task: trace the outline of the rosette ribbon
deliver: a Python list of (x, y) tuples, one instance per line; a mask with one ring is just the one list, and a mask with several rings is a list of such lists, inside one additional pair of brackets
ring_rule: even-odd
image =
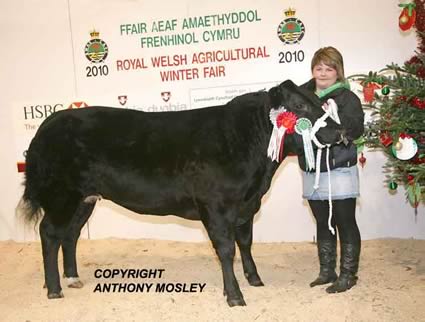
[(310, 171), (314, 169), (315, 167), (315, 158), (313, 150), (311, 134), (312, 126), (312, 124), (310, 120), (306, 118), (301, 118), (296, 121), (295, 129), (296, 133), (302, 136), (303, 142), (304, 152), (306, 159), (306, 171)]
[(282, 160), (283, 152), (284, 140), (285, 134), (292, 134), (295, 130), (295, 126), (297, 119), (296, 115), (293, 113), (288, 111), (283, 107), (275, 110), (273, 108), (270, 112), (269, 116), (270, 120), (273, 125), (273, 130), (271, 135), (267, 152), (268, 157), (270, 157), (272, 161), (280, 162)]

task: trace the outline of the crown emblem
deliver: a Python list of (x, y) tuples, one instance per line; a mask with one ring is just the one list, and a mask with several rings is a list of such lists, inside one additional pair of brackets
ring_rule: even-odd
[(304, 36), (305, 32), (305, 27), (302, 21), (295, 17), (296, 10), (290, 7), (283, 11), (285, 16), (284, 20), (279, 24), (277, 33), (280, 40), (285, 44), (298, 44)]
[(99, 37), (99, 32), (94, 29), (93, 30), (89, 32), (91, 37), (91, 41), (87, 42), (84, 50), (85, 55), (88, 60), (93, 63), (100, 63), (104, 62), (104, 61), (108, 55), (108, 47), (106, 43), (101, 39)]
[(100, 33), (94, 29), (92, 29), (94, 30), (90, 32), (90, 35), (92, 39), (96, 39), (100, 37), (99, 36)]
[(292, 8), (289, 8), (285, 10), (284, 13), (286, 17), (291, 17), (295, 16), (296, 10)]

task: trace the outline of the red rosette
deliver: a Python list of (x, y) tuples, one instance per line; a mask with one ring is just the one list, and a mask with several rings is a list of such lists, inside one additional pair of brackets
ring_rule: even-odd
[(297, 120), (297, 115), (292, 112), (290, 112), (286, 111), (279, 114), (276, 119), (276, 124), (278, 128), (282, 127), (286, 128), (286, 134), (290, 134), (294, 133)]

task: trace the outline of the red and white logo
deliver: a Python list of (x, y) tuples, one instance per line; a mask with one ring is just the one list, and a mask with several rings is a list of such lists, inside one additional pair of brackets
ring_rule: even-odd
[(171, 96), (171, 92), (167, 91), (165, 92), (161, 92), (161, 96), (164, 102), (168, 102), (170, 100)]
[(118, 96), (118, 100), (120, 104), (120, 105), (124, 106), (127, 102), (127, 95), (120, 95)]
[(88, 104), (82, 101), (78, 102), (75, 102), (71, 103), (68, 107), (68, 109), (72, 109), (83, 108), (88, 107)]

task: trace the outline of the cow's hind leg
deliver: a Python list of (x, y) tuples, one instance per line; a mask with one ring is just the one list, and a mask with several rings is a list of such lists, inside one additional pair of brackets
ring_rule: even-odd
[(76, 212), (67, 228), (65, 235), (62, 242), (63, 261), (64, 267), (64, 276), (67, 282), (67, 286), (71, 288), (79, 288), (83, 287), (83, 283), (80, 281), (77, 269), (76, 252), (76, 248), (78, 239), (82, 228), (85, 224), (92, 213), (96, 202), (96, 200), (89, 202), (81, 202), (78, 207)]
[(216, 213), (205, 221), (203, 220), (213, 245), (219, 258), (222, 267), (224, 287), (224, 295), (227, 296), (227, 302), (229, 306), (245, 306), (246, 304), (234, 273), (233, 264), (235, 253), (235, 238), (234, 225), (228, 221), (225, 217), (221, 217), (221, 214)]
[(240, 251), (244, 272), (244, 274), (248, 281), (250, 285), (255, 286), (264, 286), (262, 281), (258, 274), (256, 266), (252, 256), (251, 250), (253, 233), (253, 218), (240, 226), (236, 226), (236, 240)]
[(49, 218), (49, 214), (46, 212), (40, 224), (40, 234), (42, 249), (44, 267), (45, 281), (45, 285), (48, 290), (48, 299), (62, 298), (63, 295), (60, 283), (60, 278), (58, 268), (58, 255), (59, 249), (63, 235), (63, 228), (54, 225)]

